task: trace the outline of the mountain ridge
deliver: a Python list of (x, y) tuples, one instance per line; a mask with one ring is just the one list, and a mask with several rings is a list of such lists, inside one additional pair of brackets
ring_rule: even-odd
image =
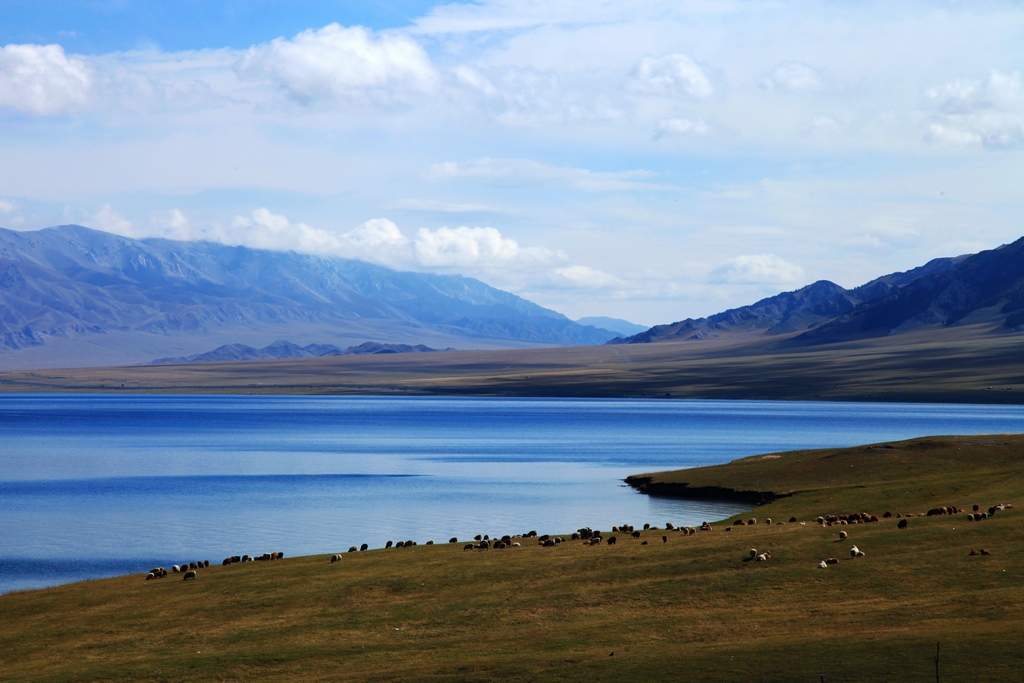
[(616, 333), (578, 324), (556, 312), (472, 278), (399, 271), (356, 260), (263, 250), (205, 242), (184, 242), (162, 239), (136, 240), (70, 224), (25, 233), (0, 228), (0, 350), (8, 364), (20, 354), (53, 368), (66, 360), (74, 365), (146, 362), (159, 356), (185, 356), (227, 343), (264, 344), (286, 336), (301, 335), (300, 342), (356, 344), (369, 338), (385, 343), (423, 344), (434, 347), (493, 348), (538, 345), (601, 344)]
[(1006, 333), (1024, 330), (1024, 237), (1012, 243), (978, 253), (934, 259), (919, 267), (882, 276), (852, 289), (846, 289), (827, 280), (821, 280), (796, 290), (768, 297), (752, 304), (702, 318), (655, 326), (641, 334), (610, 340), (607, 344), (630, 344), (751, 337), (778, 338), (782, 347), (846, 342), (895, 334), (923, 327), (938, 327), (974, 323), (988, 323), (990, 333)]

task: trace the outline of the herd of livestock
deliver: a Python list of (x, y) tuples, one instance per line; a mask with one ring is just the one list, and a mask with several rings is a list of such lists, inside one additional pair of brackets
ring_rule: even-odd
[[(618, 537), (610, 534), (621, 534), (633, 540), (639, 540), (641, 545), (648, 545), (649, 540), (641, 540), (641, 531), (628, 524), (613, 527), (607, 536), (600, 531), (586, 527), (581, 528), (566, 537), (559, 535), (539, 535), (534, 529), (524, 534), (508, 535), (493, 538), (485, 534), (479, 534), (463, 546), (464, 551), (516, 548), (528, 541), (542, 547), (556, 547), (567, 541), (583, 542), (587, 546), (616, 545)], [(816, 525), (823, 528), (836, 525), (841, 526), (876, 523), (883, 519), (898, 518), (897, 529), (904, 530), (908, 528), (908, 518), (961, 514), (968, 511), (956, 506), (939, 506), (924, 513), (908, 514), (885, 512), (880, 516), (863, 512), (824, 515), (816, 518)], [(183, 575), (183, 580), (195, 580), (199, 569), (210, 566), (209, 560), (176, 564), (170, 570), (155, 566), (146, 576), (146, 581), (164, 578), (170, 573)], [(285, 558), (283, 552), (272, 552), (259, 555), (237, 555), (224, 558), (222, 565), (259, 561), (271, 561)], [(996, 504), (984, 510), (978, 505), (973, 505), (973, 510), (966, 515), (967, 521), (979, 521), (987, 519), (1000, 511), (1014, 508), (1009, 504)], [(705, 521), (700, 527), (676, 526), (670, 522), (665, 524), (665, 530), (687, 536), (696, 534), (700, 531), (713, 531), (712, 525)], [(765, 562), (771, 559), (771, 551), (759, 552), (752, 548), (742, 560)], [(735, 527), (753, 526), (759, 524), (756, 518), (737, 519), (724, 529), (728, 533)], [(388, 540), (383, 549), (411, 547), (418, 544), (412, 540), (395, 542)], [(836, 557), (821, 559), (817, 566), (823, 569), (840, 561)], [(850, 547), (850, 558), (864, 557), (865, 553), (856, 544)], [(364, 543), (360, 546), (351, 546), (347, 552), (354, 553), (369, 550), (369, 545)], [(983, 548), (979, 550), (971, 549), (970, 555), (990, 555), (990, 551)], [(330, 556), (330, 563), (342, 562), (343, 553), (336, 553)], [(643, 531), (660, 531), (659, 527), (644, 523)], [(849, 535), (846, 530), (839, 530), (839, 541), (846, 541)], [(447, 543), (454, 545), (459, 543), (458, 537), (451, 537)], [(761, 524), (772, 525), (772, 518), (765, 518)], [(791, 517), (788, 523), (807, 524)], [(661, 535), (662, 543), (668, 543), (669, 535)], [(788, 522), (779, 521), (774, 524), (781, 527)], [(431, 539), (426, 545), (435, 544)]]

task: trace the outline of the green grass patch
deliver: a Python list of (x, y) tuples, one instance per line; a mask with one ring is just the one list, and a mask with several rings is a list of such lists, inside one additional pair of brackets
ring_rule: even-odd
[[(1017, 681), (1024, 666), (1024, 528), (1019, 508), (1005, 510), (984, 521), (968, 522), (965, 514), (917, 517), (931, 507), (1024, 502), (1024, 436), (942, 437), (861, 447), (755, 456), (717, 467), (644, 475), (648, 482), (789, 494), (744, 515), (760, 522), (726, 531), (729, 519), (693, 536), (661, 529), (643, 532), (644, 545), (619, 532), (617, 545), (591, 547), (571, 541), (545, 549), (524, 538), (520, 548), (466, 552), (459, 543), (346, 554), (341, 563), (331, 564), (327, 555), (204, 569), (195, 582), (174, 578), (146, 582), (142, 574), (0, 596), (0, 680), (7, 681), (351, 680), (523, 681), (819, 681), (933, 681), (935, 645), (941, 642), (941, 681)], [(908, 515), (909, 529), (897, 530), (897, 520), (823, 528), (813, 522), (818, 515), (886, 511)], [(750, 548), (773, 553), (769, 562), (744, 561)], [(851, 542), (865, 551), (865, 558), (849, 558)], [(840, 563), (819, 570), (818, 561), (835, 556)], [(797, 523), (764, 525), (767, 517)], [(969, 556), (977, 548), (989, 549), (991, 556)]]

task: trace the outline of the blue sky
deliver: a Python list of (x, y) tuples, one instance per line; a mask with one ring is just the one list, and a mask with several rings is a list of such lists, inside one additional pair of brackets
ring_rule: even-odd
[(397, 268), (470, 275), (576, 317), (604, 314), (652, 325), (716, 312), (824, 278), (849, 286), (935, 258), (995, 247), (1024, 234), (1024, 7), (1018, 2), (788, 2), (709, 0), (479, 0), (475, 2), (47, 1), (7, 0), (0, 4), (0, 227), (29, 230), (71, 222), (134, 237), (199, 239), (361, 258)]

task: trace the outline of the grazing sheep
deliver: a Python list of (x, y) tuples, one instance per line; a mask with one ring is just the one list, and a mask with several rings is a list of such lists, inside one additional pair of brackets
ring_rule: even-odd
[(640, 539), (641, 535), (641, 531), (636, 531), (632, 532), (631, 537), (634, 539)]
[(196, 570), (190, 570), (185, 572), (183, 576), (183, 580), (194, 580), (197, 578), (197, 574)]
[(832, 558), (826, 558), (824, 561), (825, 563), (830, 565), (834, 564), (838, 564), (839, 561), (838, 558), (830, 557)]
[(348, 552), (358, 552), (358, 550), (357, 546), (351, 546), (348, 550)]
[(753, 548), (752, 548), (748, 551), (749, 553), (750, 558), (755, 558), (758, 554), (757, 550)]
[(607, 540), (607, 545), (612, 545), (616, 544), (617, 540), (615, 536), (610, 536)]
[(978, 551), (974, 549), (971, 549), (969, 553), (970, 556), (975, 556), (979, 555)]
[(469, 543), (465, 545), (464, 546), (464, 551), (469, 551), (474, 550), (475, 546), (473, 543)]
[(331, 558), (330, 563), (334, 563), (342, 561), (344, 555), (340, 554), (333, 554)]
[(557, 545), (554, 540), (549, 538), (538, 542), (538, 546), (539, 545), (543, 547), (554, 547)]
[(765, 523), (766, 525), (770, 525), (772, 524), (772, 520), (770, 517), (765, 519)]
[(513, 546), (511, 547), (521, 547), (521, 543), (517, 542), (513, 542), (511, 545)]
[(978, 552), (982, 555), (991, 555), (990, 551), (984, 548), (981, 548)]
[(393, 541), (389, 540), (386, 542), (385, 549), (389, 549), (392, 548), (393, 544)]
[(590, 546), (599, 545), (603, 539), (599, 536), (595, 536), (590, 539)]
[(848, 533), (845, 531), (840, 531), (839, 533), (839, 537), (840, 541), (845, 541), (848, 537)]
[(652, 526), (648, 523), (646, 523), (643, 525), (643, 529), (645, 530), (649, 530), (651, 527)]
[(798, 521), (796, 517), (792, 517), (788, 519), (789, 523), (795, 523)]
[(863, 551), (860, 550), (856, 545), (852, 545), (850, 549), (850, 553), (851, 557), (863, 557), (864, 555)]
[(713, 527), (706, 521), (701, 524), (700, 530), (705, 531), (709, 531), (713, 529)]
[(666, 529), (668, 530), (672, 530), (675, 528), (673, 524), (670, 522), (666, 522)]
[(172, 566), (172, 572), (175, 573), (181, 573), (181, 567), (176, 564)]
[(448, 543), (450, 544), (454, 544), (458, 543), (458, 541), (457, 537), (453, 537), (449, 539)]
[(818, 565), (818, 567), (823, 569), (828, 567), (828, 565), (825, 560), (821, 560)]
[(668, 537), (663, 535), (662, 537), (663, 543), (667, 543)]
[(747, 525), (752, 525), (750, 526), (756, 525), (756, 518), (751, 518), (747, 521)]
[(506, 548), (507, 547), (506, 543), (505, 543), (501, 541), (497, 541), (493, 547), (497, 550), (502, 550)]
[(897, 525), (897, 528), (901, 530), (905, 529), (908, 527), (908, 523), (907, 519), (904, 518), (899, 521)]
[(152, 580), (156, 578), (156, 576), (153, 572), (149, 572), (146, 576), (146, 581)]
[(765, 552), (757, 555), (755, 559), (757, 561), (766, 561), (771, 558), (771, 554), (769, 550)]
[(648, 542), (647, 541), (643, 541), (642, 540), (641, 545), (648, 545)]

